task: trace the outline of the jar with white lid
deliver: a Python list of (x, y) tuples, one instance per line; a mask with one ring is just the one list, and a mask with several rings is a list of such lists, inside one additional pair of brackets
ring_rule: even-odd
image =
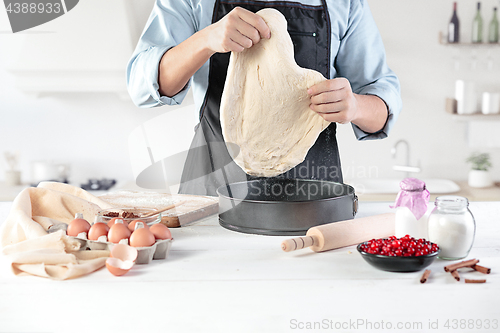
[(398, 194), (395, 204), (391, 207), (396, 209), (395, 214), (395, 236), (399, 238), (409, 235), (415, 238), (421, 238), (428, 239), (427, 208), (430, 195), (428, 190), (426, 188), (425, 182), (415, 178), (406, 178), (400, 182), (400, 186), (401, 190)]
[(435, 203), (435, 207), (429, 217), (428, 226), (429, 240), (440, 247), (440, 252), (437, 258), (449, 260), (458, 260), (466, 257), (473, 245), (475, 234), (475, 221), (473, 216), (468, 207), (468, 202), (467, 198), (456, 196), (441, 196), (436, 198)]

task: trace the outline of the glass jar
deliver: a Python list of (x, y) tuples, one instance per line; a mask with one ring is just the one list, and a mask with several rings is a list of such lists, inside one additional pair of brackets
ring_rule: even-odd
[(414, 214), (409, 208), (405, 207), (397, 207), (395, 213), (395, 236), (399, 238), (409, 235), (417, 239), (421, 238), (428, 239), (428, 228), (427, 221), (428, 215), (423, 215), (418, 220)]
[(390, 207), (395, 208), (395, 236), (399, 238), (409, 235), (415, 238), (428, 238), (427, 221), (426, 211), (430, 194), (426, 187), (425, 182), (415, 178), (406, 178), (400, 182), (400, 186), (401, 190), (398, 194), (395, 204)]
[(449, 260), (458, 260), (466, 257), (472, 247), (475, 234), (475, 221), (473, 216), (468, 207), (468, 202), (467, 198), (456, 196), (441, 196), (436, 198), (435, 203), (435, 207), (429, 217), (428, 224), (428, 232), (430, 241), (437, 244), (440, 248), (440, 252), (437, 258)]

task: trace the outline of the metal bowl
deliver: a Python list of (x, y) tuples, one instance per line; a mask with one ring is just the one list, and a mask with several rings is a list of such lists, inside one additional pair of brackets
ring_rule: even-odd
[(436, 258), (440, 250), (426, 255), (418, 256), (410, 256), (406, 257), (396, 256), (388, 256), (377, 254), (372, 254), (361, 250), (361, 246), (367, 242), (363, 242), (365, 243), (360, 243), (357, 247), (358, 252), (360, 253), (364, 260), (374, 267), (385, 271), (398, 272), (414, 272), (419, 271), (429, 266)]
[(309, 228), (319, 225), (354, 218), (357, 210), (357, 197), (354, 192), (354, 188), (349, 185), (327, 181), (294, 179), (261, 179), (244, 182), (240, 182), (222, 186), (217, 191), (219, 198), (219, 224), (225, 228), (238, 232), (267, 235), (282, 235), (286, 236), (299, 235), (305, 235)]

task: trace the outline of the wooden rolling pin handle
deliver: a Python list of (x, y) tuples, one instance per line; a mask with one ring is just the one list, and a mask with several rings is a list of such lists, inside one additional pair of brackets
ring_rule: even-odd
[(281, 247), (283, 251), (288, 252), (289, 252), (301, 249), (312, 246), (313, 245), (318, 242), (315, 236), (306, 236), (304, 237), (300, 237), (286, 240), (281, 243)]

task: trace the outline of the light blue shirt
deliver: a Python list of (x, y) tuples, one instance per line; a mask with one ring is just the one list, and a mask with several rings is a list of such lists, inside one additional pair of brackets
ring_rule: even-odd
[[(402, 108), (399, 80), (386, 63), (385, 50), (378, 30), (372, 16), (366, 0), (326, 0), (331, 23), (331, 51), (330, 78), (344, 77), (349, 80), (354, 93), (376, 95), (386, 103), (389, 113), (389, 118), (383, 130), (374, 134), (366, 133), (353, 124), (353, 130), (358, 140), (386, 138)], [(181, 103), (192, 86), (195, 103), (199, 110), (204, 98), (208, 85), (209, 60), (204, 64), (194, 75), (184, 89), (173, 97), (160, 96), (158, 78), (158, 66), (163, 54), (195, 33), (211, 24), (215, 0), (157, 0), (145, 28), (127, 68), (127, 83), (129, 92), (135, 104), (141, 107), (152, 107), (164, 105), (177, 105)], [(301, 0), (301, 4), (321, 6), (321, 0)]]

